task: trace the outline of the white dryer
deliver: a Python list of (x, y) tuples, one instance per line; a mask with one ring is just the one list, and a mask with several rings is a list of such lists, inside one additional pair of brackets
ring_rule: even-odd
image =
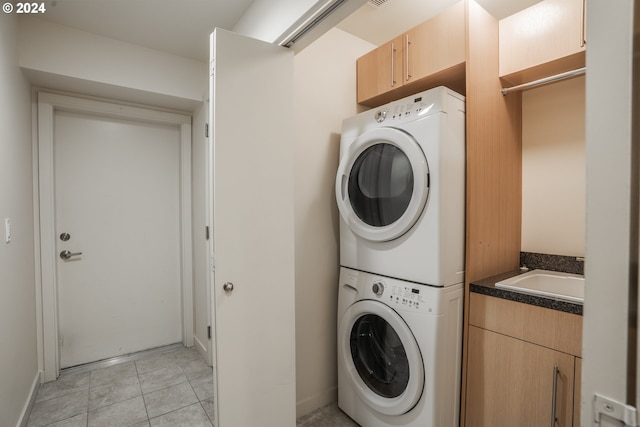
[(340, 408), (363, 427), (458, 427), (459, 411), (463, 284), (439, 288), (398, 280), (341, 267), (338, 309), (338, 403)]
[(340, 260), (342, 266), (433, 286), (446, 286), (464, 282), (465, 198), (465, 106), (464, 97), (444, 87), (438, 87), (359, 114), (343, 121), (340, 150), (340, 160), (336, 181), (336, 197), (340, 215)]

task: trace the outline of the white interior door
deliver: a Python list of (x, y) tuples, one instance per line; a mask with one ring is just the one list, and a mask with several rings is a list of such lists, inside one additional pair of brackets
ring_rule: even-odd
[[(180, 133), (177, 127), (128, 121), (68, 112), (56, 112), (54, 126), (55, 178), (57, 251), (83, 252), (65, 261), (58, 256), (58, 286), (60, 353), (61, 368), (89, 362), (181, 341), (180, 272)], [(64, 241), (58, 236), (67, 232), (70, 240)]]
[[(43, 261), (43, 317), (45, 325), (45, 343), (57, 340), (58, 363), (54, 370), (164, 345), (184, 341), (185, 328), (183, 299), (190, 301), (190, 275), (183, 272), (191, 270), (190, 257), (190, 215), (190, 169), (183, 164), (190, 161), (190, 138), (184, 141), (187, 131), (179, 122), (191, 122), (187, 117), (56, 95), (40, 94), (39, 111), (39, 148)], [(52, 349), (45, 348), (45, 365), (49, 363)], [(54, 375), (45, 367), (45, 378), (54, 379)], [(67, 260), (60, 256), (65, 250), (72, 254)], [(185, 171), (189, 183), (185, 184)]]
[[(211, 35), (212, 59), (210, 89), (213, 153), (213, 234), (215, 266), (213, 285), (216, 358), (215, 365), (217, 420), (215, 425), (221, 427), (295, 426), (295, 334), (294, 291), (293, 145), (292, 132), (293, 52), (283, 48), (218, 29)], [(224, 283), (233, 284), (233, 289), (225, 292)]]

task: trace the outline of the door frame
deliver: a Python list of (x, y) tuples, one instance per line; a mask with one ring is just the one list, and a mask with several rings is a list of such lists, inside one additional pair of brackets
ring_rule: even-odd
[(99, 116), (176, 126), (180, 132), (180, 175), (181, 281), (182, 341), (185, 346), (192, 347), (194, 339), (193, 310), (192, 214), (191, 197), (191, 116), (166, 112), (139, 107), (45, 92), (37, 92), (37, 148), (34, 152), (34, 160), (38, 167), (34, 170), (35, 180), (38, 184), (40, 268), (41, 320), (38, 324), (38, 351), (43, 371), (43, 382), (56, 380), (60, 370), (57, 292), (56, 252), (54, 197), (54, 162), (53, 135), (54, 112), (61, 111), (99, 115)]

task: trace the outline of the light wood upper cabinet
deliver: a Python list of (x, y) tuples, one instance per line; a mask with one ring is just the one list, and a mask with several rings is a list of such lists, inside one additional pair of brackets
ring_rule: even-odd
[(358, 101), (370, 99), (399, 87), (403, 84), (403, 37), (399, 36), (376, 49), (368, 53), (357, 60), (357, 77)]
[(520, 84), (583, 67), (585, 63), (585, 0), (545, 0), (520, 12), (501, 20), (499, 24), (499, 41), (500, 77), (505, 84)]
[(431, 75), (438, 73), (465, 62), (465, 40), (464, 3), (458, 2), (435, 17), (415, 27), (404, 34), (404, 85)]
[(466, 52), (465, 43), (466, 34), (465, 27), (465, 1), (460, 1), (439, 14), (368, 53), (357, 60), (357, 103), (369, 106), (376, 106), (441, 84), (463, 93), (465, 89), (464, 70)]

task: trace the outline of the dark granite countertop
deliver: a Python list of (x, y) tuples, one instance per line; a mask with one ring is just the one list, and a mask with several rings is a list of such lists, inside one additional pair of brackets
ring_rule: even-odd
[(518, 269), (484, 279), (471, 282), (470, 287), (470, 291), (476, 293), (523, 303), (575, 314), (579, 315), (583, 315), (583, 305), (554, 299), (541, 296), (529, 295), (505, 289), (496, 288), (495, 283), (522, 273)]

